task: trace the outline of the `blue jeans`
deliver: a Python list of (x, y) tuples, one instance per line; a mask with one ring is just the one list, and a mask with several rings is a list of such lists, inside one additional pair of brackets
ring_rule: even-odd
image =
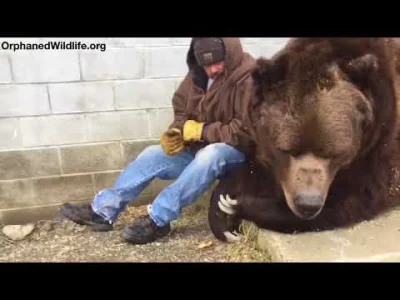
[(158, 195), (151, 206), (150, 216), (158, 226), (163, 226), (178, 218), (182, 208), (195, 202), (218, 179), (245, 162), (245, 155), (231, 146), (221, 143), (217, 143), (206, 146), (194, 155), (188, 149), (174, 156), (167, 156), (159, 145), (149, 146), (122, 172), (112, 187), (99, 192), (92, 203), (93, 210), (111, 223), (115, 221), (122, 210), (144, 190), (153, 179), (158, 178), (164, 180), (176, 180)]

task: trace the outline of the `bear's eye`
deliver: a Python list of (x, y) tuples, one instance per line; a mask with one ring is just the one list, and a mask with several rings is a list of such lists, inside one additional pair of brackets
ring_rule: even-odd
[(301, 153), (299, 150), (286, 148), (280, 148), (278, 149), (282, 154), (287, 155), (294, 157), (296, 157), (302, 154)]
[(335, 160), (339, 160), (347, 156), (347, 152), (346, 149), (337, 149), (333, 147), (332, 147), (328, 149), (320, 149), (316, 151), (315, 150), (315, 155), (324, 159)]
[(281, 153), (285, 154), (290, 155), (291, 151), (287, 149), (278, 149)]

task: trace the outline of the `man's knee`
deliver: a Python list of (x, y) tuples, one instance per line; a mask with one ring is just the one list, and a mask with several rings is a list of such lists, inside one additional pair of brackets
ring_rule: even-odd
[(161, 146), (162, 145), (149, 145), (151, 146), (147, 146), (144, 150), (141, 151), (137, 157), (137, 158), (142, 157), (152, 157), (162, 155), (164, 155), (164, 152)]
[(235, 148), (223, 143), (215, 143), (206, 146), (197, 153), (196, 158), (199, 163), (209, 164), (212, 163), (217, 163), (236, 164), (243, 163), (246, 159), (245, 155)]

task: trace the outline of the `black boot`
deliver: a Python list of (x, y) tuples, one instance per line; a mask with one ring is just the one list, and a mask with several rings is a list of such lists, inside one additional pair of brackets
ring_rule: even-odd
[(91, 205), (84, 205), (80, 206), (71, 204), (70, 203), (66, 203), (61, 206), (60, 211), (61, 214), (72, 221), (81, 225), (87, 225), (93, 229), (91, 230), (98, 231), (108, 231), (113, 229), (113, 225), (98, 215), (92, 210)]
[(155, 223), (150, 217), (149, 215), (145, 215), (139, 217), (134, 223), (129, 226), (125, 227), (121, 234), (122, 238), (127, 241), (134, 244), (145, 244), (150, 243), (158, 239), (168, 235), (171, 229), (169, 224), (163, 227), (158, 227)]

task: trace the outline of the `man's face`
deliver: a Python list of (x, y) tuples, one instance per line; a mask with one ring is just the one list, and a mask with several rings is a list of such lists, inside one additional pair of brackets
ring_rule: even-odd
[(216, 78), (223, 73), (225, 66), (224, 60), (220, 62), (211, 65), (205, 66), (204, 65), (204, 69), (207, 74), (209, 78), (215, 80), (215, 78)]

